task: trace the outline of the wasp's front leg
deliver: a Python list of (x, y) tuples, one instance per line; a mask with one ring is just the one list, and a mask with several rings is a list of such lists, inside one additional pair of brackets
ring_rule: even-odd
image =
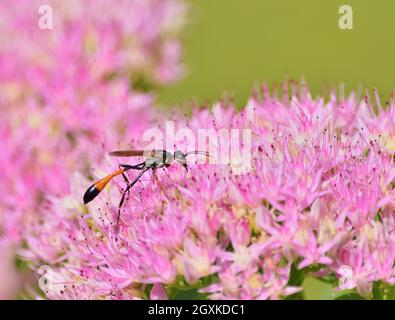
[(170, 199), (166, 191), (166, 189), (162, 184), (157, 175), (157, 169), (159, 169), (155, 166), (156, 167), (152, 168), (152, 179), (156, 181), (158, 185), (159, 188), (164, 195), (167, 199)]
[[(126, 186), (124, 190), (127, 190), (127, 198), (129, 198), (130, 194), (130, 190), (128, 190), (128, 189), (129, 184), (130, 186), (130, 182), (128, 178), (125, 173), (126, 172), (122, 172), (122, 176), (125, 182)], [(121, 169), (129, 169), (127, 165), (120, 164), (119, 167)]]
[[(136, 165), (123, 164), (119, 164), (119, 168), (124, 170), (124, 172), (122, 172), (122, 176), (126, 184), (126, 186), (125, 191), (126, 189), (130, 183), (129, 179), (128, 178), (125, 173), (125, 171), (132, 169), (139, 170), (143, 169), (145, 164), (145, 162), (143, 162)], [(127, 197), (129, 197), (130, 193), (129, 191), (127, 194)]]
[(151, 179), (152, 177), (152, 183), (153, 181), (154, 180), (159, 183), (159, 180), (156, 173), (157, 167), (157, 165), (154, 165), (151, 167), (152, 171), (152, 175)]
[[(122, 172), (122, 177), (123, 177), (126, 184), (127, 185), (131, 184), (130, 183), (128, 178), (124, 172)], [(120, 169), (127, 169), (129, 168), (125, 165), (121, 164), (119, 166)]]
[(119, 221), (120, 219), (121, 209), (124, 203), (126, 194), (130, 195), (129, 194), (130, 190), (137, 182), (146, 171), (150, 169), (148, 168), (144, 168), (144, 169), (140, 171), (140, 172), (137, 176), (132, 182), (127, 185), (127, 188), (123, 191), (120, 202), (119, 203), (117, 217), (115, 228), (115, 232), (118, 233)]

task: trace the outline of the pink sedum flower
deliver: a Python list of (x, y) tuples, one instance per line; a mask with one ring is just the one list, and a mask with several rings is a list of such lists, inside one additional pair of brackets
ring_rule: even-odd
[[(65, 1), (52, 0), (44, 3), (52, 9), (53, 25), (50, 30), (42, 30), (39, 25), (41, 1), (22, 1), (17, 3), (7, 0), (0, 3), (0, 128), (1, 149), (0, 164), (3, 168), (0, 177), (7, 192), (0, 195), (0, 241), (10, 242), (10, 249), (4, 256), (10, 259), (4, 266), (11, 266), (18, 251), (29, 261), (54, 263), (66, 259), (65, 238), (82, 236), (75, 232), (68, 233), (69, 223), (60, 216), (54, 219), (46, 220), (45, 216), (54, 211), (62, 213), (63, 208), (73, 208), (77, 200), (71, 196), (73, 191), (69, 181), (74, 172), (79, 172), (85, 178), (90, 176), (92, 167), (102, 162), (103, 154), (110, 148), (134, 145), (133, 137), (146, 130), (154, 115), (149, 111), (155, 103), (154, 94), (149, 91), (156, 86), (169, 84), (179, 79), (183, 72), (181, 60), (182, 52), (179, 37), (184, 24), (187, 7), (182, 0), (132, 0), (113, 2), (108, 0), (82, 1), (77, 0)], [(0, 296), (15, 291), (0, 288)], [(14, 282), (17, 289), (23, 287), (21, 278)], [(0, 283), (7, 271), (0, 271)], [(59, 252), (65, 252), (61, 258)]]
[[(329, 279), (338, 290), (355, 290), (364, 297), (371, 297), (374, 285), (392, 286), (395, 282), (394, 201), (395, 104), (391, 100), (384, 109), (375, 90), (372, 100), (368, 95), (362, 99), (353, 93), (347, 97), (335, 90), (327, 97), (312, 97), (305, 83), (284, 82), (281, 89), (271, 93), (266, 86), (255, 89), (245, 107), (238, 111), (228, 99), (215, 103), (211, 109), (194, 108), (188, 118), (176, 110), (172, 114), (153, 112), (154, 96), (143, 91), (178, 80), (184, 71), (180, 62), (182, 51), (178, 38), (186, 8), (182, 2), (175, 0), (145, 0), (121, 1), (115, 5), (107, 1), (49, 1), (56, 17), (53, 31), (44, 31), (37, 27), (38, 1), (30, 1), (24, 8), (9, 1), (1, 2), (8, 9), (1, 11), (1, 39), (14, 39), (0, 43), (0, 99), (1, 181), (8, 192), (0, 194), (1, 251), (6, 258), (0, 268), (0, 280), (6, 278), (17, 284), (17, 289), (4, 280), (0, 292), (16, 293), (21, 281), (10, 263), (16, 251), (36, 273), (42, 294), (50, 299), (171, 299), (181, 291), (194, 289), (212, 299), (280, 299), (300, 295), (303, 275)], [(165, 131), (164, 117), (171, 117), (175, 128), (198, 138), (200, 129), (209, 130), (209, 159), (190, 158), (189, 172), (177, 164), (157, 171), (156, 178), (149, 172), (133, 187), (121, 211), (119, 231), (115, 231), (120, 195), (125, 187), (122, 177), (116, 179), (92, 202), (83, 207), (82, 194), (91, 183), (118, 168), (119, 161), (104, 154), (113, 149), (142, 148), (143, 134), (153, 128)], [(201, 148), (195, 139), (191, 144), (184, 133), (175, 136), (171, 149), (190, 151)], [(137, 173), (128, 171), (129, 180)], [(210, 142), (210, 134), (219, 139)]]
[[(79, 84), (89, 86), (105, 78), (117, 76), (130, 77), (136, 82), (141, 80), (156, 84), (167, 84), (176, 80), (182, 75), (181, 52), (179, 37), (185, 23), (187, 4), (180, 0), (121, 0), (116, 3), (106, 0), (85, 1), (75, 0), (68, 1), (52, 0), (46, 2), (25, 0), (17, 3), (7, 0), (1, 2), (1, 24), (0, 67), (2, 80), (16, 80), (9, 85), (18, 86), (22, 83), (36, 90), (41, 90), (46, 93), (46, 85), (56, 86), (60, 89), (68, 85), (75, 86)], [(45, 19), (44, 15), (47, 11), (39, 10), (44, 5), (50, 8), (51, 18)], [(40, 17), (48, 23), (40, 27)], [(90, 80), (85, 74), (90, 73)], [(27, 67), (27, 72), (22, 71)]]
[[(28, 231), (29, 248), (21, 253), (31, 261), (36, 256), (49, 265), (54, 275), (53, 285), (45, 288), (47, 298), (84, 299), (112, 299), (171, 298), (175, 291), (194, 288), (212, 299), (279, 299), (301, 293), (301, 283), (294, 281), (294, 273), (319, 277), (331, 277), (339, 290), (357, 290), (362, 296), (369, 297), (376, 281), (391, 286), (394, 282), (394, 229), (393, 152), (381, 142), (384, 132), (377, 132), (382, 115), (373, 113), (371, 104), (352, 95), (347, 98), (313, 99), (304, 85), (291, 84), (291, 97), (274, 97), (264, 88), (255, 92), (245, 109), (236, 112), (230, 101), (215, 104), (212, 111), (195, 109), (190, 119), (173, 113), (176, 129), (187, 128), (197, 134), (198, 129), (251, 129), (251, 169), (241, 174), (232, 158), (228, 164), (210, 164), (208, 159), (200, 163), (191, 163), (188, 173), (178, 164), (157, 171), (157, 180), (148, 173), (134, 186), (121, 213), (119, 233), (114, 232), (120, 194), (123, 187), (123, 179), (117, 179), (96, 199), (86, 207), (81, 205), (83, 191), (91, 182), (75, 175), (68, 200), (54, 196), (49, 200), (51, 204), (44, 214), (42, 225)], [(117, 160), (108, 158), (92, 171), (93, 181), (117, 167)], [(198, 148), (186, 144), (184, 137), (176, 137), (174, 143), (177, 148)], [(218, 159), (226, 155), (222, 150), (214, 154)], [(158, 118), (155, 127), (166, 128)], [(344, 113), (342, 105), (353, 112)], [(136, 173), (130, 172), (128, 178), (133, 179)]]

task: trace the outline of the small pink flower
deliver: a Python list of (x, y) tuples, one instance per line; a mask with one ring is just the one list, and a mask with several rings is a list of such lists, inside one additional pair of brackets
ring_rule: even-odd
[(167, 300), (168, 298), (166, 291), (163, 286), (162, 284), (154, 284), (152, 290), (151, 288), (150, 298), (153, 300)]

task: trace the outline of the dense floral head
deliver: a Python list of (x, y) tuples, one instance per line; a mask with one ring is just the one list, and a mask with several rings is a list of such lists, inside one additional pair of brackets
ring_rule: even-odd
[[(364, 297), (371, 297), (374, 286), (385, 292), (395, 284), (394, 162), (395, 140), (395, 103), (391, 100), (383, 107), (376, 91), (362, 98), (353, 93), (347, 97), (335, 90), (327, 96), (313, 98), (305, 83), (284, 82), (281, 89), (256, 88), (244, 108), (238, 111), (227, 98), (215, 104), (210, 108), (194, 108), (188, 117), (176, 110), (170, 114), (151, 110), (154, 103), (152, 87), (172, 83), (183, 74), (179, 33), (184, 23), (186, 4), (179, 0), (93, 0), (47, 1), (44, 9), (39, 0), (0, 1), (0, 49), (0, 167), (0, 179), (5, 190), (0, 197), (0, 297), (11, 297), (22, 285), (22, 280), (13, 267), (15, 250), (37, 274), (38, 282), (31, 290), (51, 299), (160, 299), (177, 297), (185, 290), (193, 290), (210, 299), (276, 299), (299, 296), (304, 276), (314, 277), (330, 283), (339, 290), (355, 290)], [(125, 178), (118, 174), (93, 202), (83, 206), (83, 194), (91, 183), (119, 169), (119, 159), (107, 157), (106, 152), (116, 149), (150, 147), (186, 153), (188, 167), (176, 161), (168, 167), (146, 171), (126, 196), (117, 222), (121, 198), (126, 186)], [(129, 169), (125, 177), (131, 181), (141, 172)], [(130, 158), (131, 165), (141, 162), (143, 158)], [(45, 25), (41, 19), (47, 13)]]
[[(0, 194), (0, 241), (4, 240), (10, 252), (23, 243), (26, 225), (33, 226), (43, 220), (42, 212), (52, 205), (47, 199), (70, 194), (69, 176), (76, 171), (89, 178), (91, 170), (109, 147), (124, 147), (134, 143), (133, 138), (146, 129), (152, 118), (150, 110), (154, 103), (154, 94), (150, 91), (153, 86), (170, 84), (182, 76), (181, 52), (179, 37), (184, 22), (186, 6), (182, 0), (132, 0), (112, 2), (107, 0), (81, 1), (76, 0), (66, 1), (51, 0), (46, 2), (25, 0), (18, 1), (0, 1), (0, 137), (2, 149), (0, 159), (2, 184), (7, 191)], [(11, 258), (9, 265), (13, 264), (14, 257), (7, 253)], [(6, 272), (0, 272), (1, 279)]]
[[(379, 283), (387, 287), (394, 283), (394, 193), (392, 185), (395, 173), (392, 151), (383, 139), (386, 132), (391, 132), (390, 122), (386, 120), (386, 127), (380, 126), (385, 114), (392, 114), (393, 103), (377, 114), (366, 99), (359, 100), (353, 94), (347, 98), (312, 98), (305, 85), (291, 84), (291, 94), (278, 98), (265, 88), (256, 90), (244, 109), (236, 112), (230, 102), (216, 103), (211, 110), (195, 109), (189, 118), (172, 113), (175, 133), (173, 149), (192, 150), (200, 146), (186, 143), (191, 134), (198, 138), (201, 129), (210, 130), (217, 142), (207, 145), (213, 160), (197, 155), (197, 163), (190, 163), (188, 172), (176, 164), (156, 171), (156, 177), (147, 172), (132, 189), (121, 211), (119, 230), (114, 229), (121, 194), (125, 186), (121, 176), (85, 208), (82, 204), (82, 194), (91, 182), (77, 173), (72, 180), (72, 194), (67, 197), (53, 197), (46, 217), (38, 224), (33, 225), (27, 236), (28, 249), (21, 252), (27, 260), (36, 261), (37, 271), (47, 280), (41, 287), (48, 298), (106, 298), (110, 299), (171, 298), (183, 290), (194, 289), (213, 299), (276, 299), (296, 294), (301, 290), (300, 283), (293, 279), (310, 275), (330, 282), (340, 290), (355, 289), (363, 296), (370, 296), (372, 285)], [(93, 178), (97, 179), (118, 167), (116, 159), (107, 158), (93, 170)], [(242, 152), (227, 152), (237, 142)], [(159, 121), (155, 127), (165, 130), (167, 125)], [(138, 172), (129, 172), (128, 179), (133, 179)], [(226, 132), (234, 139), (226, 140)]]
[(149, 86), (153, 84), (166, 84), (176, 80), (182, 75), (181, 54), (179, 35), (185, 22), (186, 4), (179, 0), (122, 0), (115, 3), (107, 0), (68, 1), (54, 0), (46, 1), (45, 5), (39, 0), (26, 0), (18, 1), (1, 1), (1, 28), (0, 61), (1, 79), (19, 81), (10, 83), (14, 88), (24, 81), (42, 94), (48, 93), (46, 89), (47, 85), (61, 89), (67, 85), (76, 88), (81, 85), (85, 88), (105, 79), (120, 77), (131, 78), (137, 86)]

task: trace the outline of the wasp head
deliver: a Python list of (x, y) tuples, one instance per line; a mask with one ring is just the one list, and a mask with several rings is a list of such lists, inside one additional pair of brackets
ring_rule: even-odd
[(182, 152), (178, 150), (177, 149), (174, 153), (174, 159), (178, 162), (188, 171), (187, 161), (186, 159), (186, 155)]

